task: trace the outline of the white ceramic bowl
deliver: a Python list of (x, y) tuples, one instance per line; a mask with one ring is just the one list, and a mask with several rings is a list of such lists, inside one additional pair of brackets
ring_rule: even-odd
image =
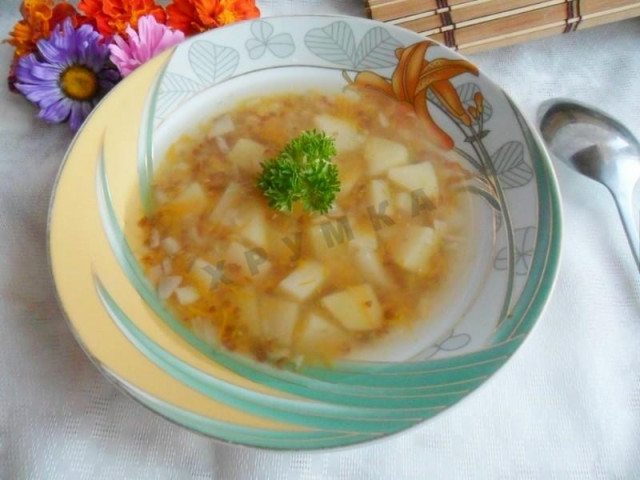
[[(140, 68), (110, 93), (79, 131), (61, 169), (50, 213), (50, 251), (52, 268), (61, 303), (78, 340), (99, 368), (145, 406), (184, 426), (228, 442), (278, 449), (317, 449), (360, 443), (406, 429), (450, 407), (486, 381), (519, 348), (540, 315), (552, 289), (558, 264), (561, 222), (557, 187), (548, 157), (539, 140), (508, 96), (462, 57), (407, 30), (362, 19), (326, 15), (261, 19), (208, 32), (193, 38)], [(339, 89), (361, 72), (370, 72), (381, 84), (386, 82), (397, 99), (412, 102), (418, 92), (397, 89), (391, 79), (404, 75), (409, 85), (427, 89), (428, 118), (437, 141), (465, 159), (465, 166), (474, 177), (472, 186), (478, 246), (459, 285), (439, 305), (433, 322), (377, 351), (336, 363), (332, 368), (306, 367), (296, 370), (260, 364), (208, 343), (183, 326), (165, 307), (147, 281), (124, 235), (133, 190), (142, 207), (148, 201), (155, 164), (178, 134), (246, 96), (281, 91), (303, 91), (314, 86)], [(403, 68), (420, 46), (427, 48), (419, 79), (408, 76)]]

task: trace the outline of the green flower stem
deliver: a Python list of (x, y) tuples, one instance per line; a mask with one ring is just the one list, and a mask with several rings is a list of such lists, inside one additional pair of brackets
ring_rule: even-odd
[(458, 154), (464, 158), (477, 170), (481, 172), (483, 167), (480, 163), (476, 161), (473, 157), (463, 150), (457, 147), (453, 148)]

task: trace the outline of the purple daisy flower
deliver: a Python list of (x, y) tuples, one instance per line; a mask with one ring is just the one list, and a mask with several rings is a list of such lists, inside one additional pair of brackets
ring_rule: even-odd
[(108, 60), (109, 50), (101, 35), (90, 25), (86, 24), (74, 29), (71, 19), (67, 18), (63, 23), (55, 28), (50, 38), (40, 40), (37, 44), (38, 52), (21, 57), (16, 70), (16, 88), (29, 100), (40, 108), (38, 117), (50, 123), (60, 123), (69, 119), (72, 131), (77, 131), (94, 106), (121, 78), (118, 72)]

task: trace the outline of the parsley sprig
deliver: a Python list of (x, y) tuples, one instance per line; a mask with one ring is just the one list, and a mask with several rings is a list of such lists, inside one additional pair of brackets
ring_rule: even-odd
[(319, 132), (315, 130), (306, 131), (290, 141), (279, 156), (262, 163), (262, 171), (258, 178), (258, 186), (267, 198), (271, 207), (281, 211), (292, 211), (295, 202), (301, 201), (304, 209), (309, 212), (327, 213), (331, 207), (340, 188), (338, 169), (332, 160), (337, 153), (334, 140), (323, 132)]

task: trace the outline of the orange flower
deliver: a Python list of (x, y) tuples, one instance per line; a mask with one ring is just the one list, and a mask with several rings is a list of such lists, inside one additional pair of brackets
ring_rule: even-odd
[(471, 119), (465, 111), (455, 88), (448, 80), (463, 73), (479, 74), (477, 68), (465, 60), (453, 60), (440, 58), (429, 61), (425, 60), (427, 49), (435, 43), (428, 41), (424, 41), (405, 48), (396, 49), (396, 55), (399, 61), (390, 81), (372, 72), (367, 71), (358, 73), (355, 80), (356, 85), (372, 88), (382, 92), (403, 102), (410, 104), (418, 116), (424, 120), (427, 129), (435, 143), (444, 149), (451, 149), (454, 145), (453, 140), (433, 120), (427, 108), (427, 90), (431, 91), (448, 111), (466, 125), (471, 125)]
[(137, 29), (137, 22), (140, 17), (150, 14), (154, 16), (159, 23), (165, 23), (166, 17), (165, 13), (162, 7), (156, 4), (154, 0), (80, 0), (77, 8), (89, 16), (96, 19), (97, 26), (97, 30), (105, 36), (110, 36), (115, 34), (119, 34), (126, 37), (126, 29), (129, 24), (132, 28)]
[(191, 35), (246, 19), (256, 18), (260, 15), (260, 11), (255, 4), (255, 0), (174, 0), (167, 8), (169, 26), (177, 30), (181, 30), (186, 35)]
[(54, 6), (54, 0), (24, 0), (20, 9), (23, 19), (16, 23), (10, 33), (10, 38), (4, 41), (15, 47), (15, 56), (19, 57), (32, 52), (36, 50), (36, 44), (38, 40), (49, 37), (54, 27), (68, 17), (72, 18), (74, 28), (83, 23), (92, 23), (91, 19), (78, 14), (72, 5), (65, 2), (60, 3)]

